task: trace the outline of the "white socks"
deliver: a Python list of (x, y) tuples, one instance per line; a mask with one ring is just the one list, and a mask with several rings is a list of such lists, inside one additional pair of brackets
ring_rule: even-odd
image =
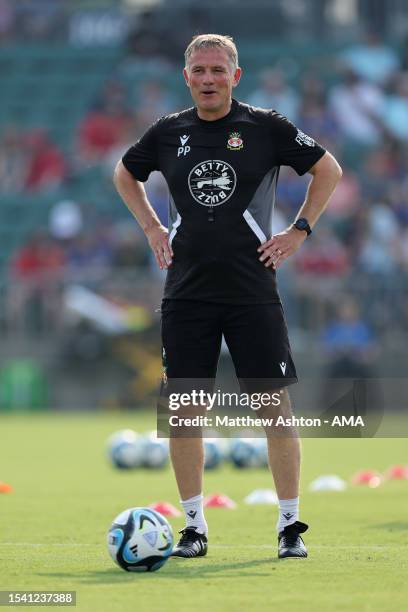
[(186, 518), (186, 527), (196, 527), (197, 531), (206, 535), (207, 535), (208, 531), (208, 527), (206, 521), (204, 517), (203, 508), (203, 495), (201, 494), (186, 500), (180, 500), (182, 506), (184, 510)]
[[(187, 527), (195, 527), (197, 531), (206, 535), (208, 534), (208, 526), (204, 516), (203, 507), (203, 495), (201, 494), (188, 499), (180, 501), (185, 513)], [(299, 497), (285, 500), (279, 500), (279, 518), (276, 526), (278, 534), (287, 526), (296, 522), (299, 518)]]
[(276, 526), (278, 534), (287, 526), (297, 521), (299, 517), (299, 497), (285, 500), (279, 500), (279, 518)]

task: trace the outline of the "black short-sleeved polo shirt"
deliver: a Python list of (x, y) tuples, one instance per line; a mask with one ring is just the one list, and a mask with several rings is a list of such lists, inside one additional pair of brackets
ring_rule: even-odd
[(325, 153), (323, 148), (276, 111), (257, 108), (233, 100), (230, 113), (217, 121), (206, 121), (199, 118), (195, 107), (160, 118), (124, 156), (122, 160), (127, 170), (139, 181), (145, 181), (154, 169), (163, 173), (169, 189), (169, 237), (174, 253), (174, 260), (167, 273), (164, 299), (189, 299), (236, 304), (279, 302), (274, 271), (259, 261), (258, 246), (272, 236), (272, 218), (279, 167), (283, 165), (291, 166), (300, 176), (308, 171)]

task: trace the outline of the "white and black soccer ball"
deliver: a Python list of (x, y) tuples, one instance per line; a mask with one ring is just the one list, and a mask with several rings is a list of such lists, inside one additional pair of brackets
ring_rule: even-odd
[(252, 438), (236, 438), (231, 440), (230, 449), (230, 459), (234, 466), (238, 468), (249, 468), (258, 466), (259, 455), (257, 447)]
[(142, 454), (142, 465), (147, 468), (154, 469), (159, 469), (164, 467), (168, 464), (169, 458), (169, 444), (167, 439), (158, 437), (156, 432), (154, 431), (144, 435), (141, 442)]
[(204, 450), (205, 462), (204, 466), (206, 470), (211, 470), (219, 467), (222, 462), (224, 458), (224, 454), (221, 442), (218, 438), (214, 437), (215, 438), (204, 438), (203, 442), (204, 444)]
[(142, 454), (143, 454), (140, 436), (134, 431), (130, 429), (124, 429), (114, 433), (108, 438), (107, 445), (107, 454), (112, 464), (116, 467), (122, 469), (132, 469), (140, 466), (142, 462)]
[(269, 464), (268, 459), (268, 448), (267, 441), (266, 437), (256, 437), (253, 439), (253, 443), (255, 446), (257, 454), (256, 465), (259, 467), (268, 467)]
[(169, 557), (173, 548), (173, 534), (172, 529), (166, 518), (152, 508), (136, 507), (125, 510), (115, 518), (108, 532), (108, 550), (113, 560), (125, 571), (139, 572), (156, 571), (162, 567)]

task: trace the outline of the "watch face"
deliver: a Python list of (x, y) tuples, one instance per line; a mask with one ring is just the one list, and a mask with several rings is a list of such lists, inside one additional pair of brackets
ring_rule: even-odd
[(304, 230), (308, 227), (308, 223), (306, 219), (301, 218), (296, 221), (296, 227), (301, 230)]

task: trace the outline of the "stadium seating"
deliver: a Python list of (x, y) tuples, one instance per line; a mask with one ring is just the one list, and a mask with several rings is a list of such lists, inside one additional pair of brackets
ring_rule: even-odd
[[(0, 59), (0, 89), (2, 93), (2, 103), (0, 107), (0, 126), (18, 125), (21, 130), (46, 127), (51, 136), (68, 158), (72, 152), (77, 125), (97, 96), (102, 85), (111, 74), (122, 52), (114, 48), (77, 49), (64, 44), (58, 45), (45, 43), (33, 45), (12, 45), (2, 48)], [(45, 222), (50, 206), (59, 199), (71, 197), (78, 191), (73, 184), (74, 189), (61, 189), (57, 192), (36, 196), (24, 194), (2, 194), (0, 205), (0, 269), (4, 270), (4, 264), (15, 247), (22, 243), (29, 232)], [(79, 186), (83, 197), (89, 196), (95, 182), (94, 178), (82, 181)]]

